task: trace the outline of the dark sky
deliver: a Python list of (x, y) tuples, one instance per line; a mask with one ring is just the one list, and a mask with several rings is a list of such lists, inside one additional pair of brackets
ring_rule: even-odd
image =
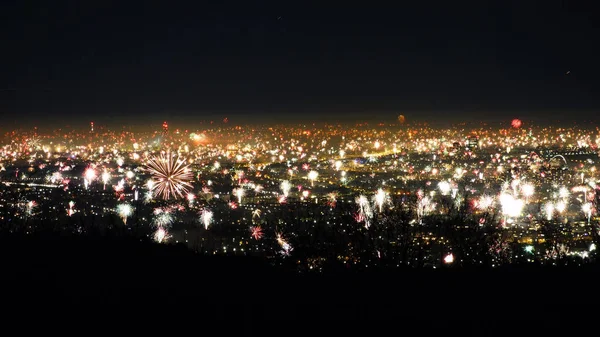
[(119, 1), (5, 1), (0, 4), (1, 40), (0, 59), (0, 109), (2, 124), (40, 123), (134, 123), (174, 120), (181, 122), (228, 117), (233, 121), (311, 120), (378, 119), (389, 121), (402, 112), (411, 120), (509, 119), (515, 116), (523, 119), (566, 118), (582, 120), (594, 119), (600, 107), (600, 20), (598, 8), (591, 2), (561, 0), (529, 1), (413, 1), (396, 1), (386, 7), (368, 5), (376, 2), (337, 2), (337, 6), (309, 6), (303, 1), (189, 1), (185, 7), (174, 1), (155, 2)]

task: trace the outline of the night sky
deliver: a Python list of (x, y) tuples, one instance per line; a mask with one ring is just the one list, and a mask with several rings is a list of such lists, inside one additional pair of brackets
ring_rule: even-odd
[(94, 122), (115, 125), (123, 123), (159, 123), (166, 119), (175, 123), (228, 118), (233, 122), (311, 121), (316, 120), (343, 121), (367, 120), (389, 122), (402, 112), (411, 121), (509, 120), (514, 117), (547, 122), (555, 118), (600, 121), (600, 82), (600, 30), (598, 8), (589, 2), (563, 0), (529, 1), (416, 1), (410, 5), (400, 1), (386, 7), (370, 6), (370, 2), (336, 2), (338, 6), (308, 6), (302, 1), (263, 2), (259, 1), (196, 1), (183, 7), (171, 2), (101, 1), (4, 1), (0, 5), (1, 38), (0, 67), (0, 127), (18, 125), (58, 125)]

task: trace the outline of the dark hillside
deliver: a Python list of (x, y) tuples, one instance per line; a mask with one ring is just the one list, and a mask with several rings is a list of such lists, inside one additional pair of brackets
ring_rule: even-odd
[(6, 294), (4, 304), (28, 305), (35, 304), (36, 308), (53, 307), (58, 304), (82, 309), (116, 308), (143, 309), (157, 308), (190, 308), (206, 319), (238, 316), (246, 320), (262, 319), (277, 320), (308, 318), (313, 321), (384, 319), (423, 319), (440, 322), (444, 321), (547, 318), (564, 310), (563, 318), (593, 312), (598, 295), (596, 289), (598, 267), (594, 265), (570, 269), (527, 266), (498, 270), (383, 270), (367, 272), (347, 272), (303, 275), (271, 266), (267, 260), (215, 256), (209, 257), (198, 256), (183, 247), (157, 244), (132, 239), (116, 238), (64, 237), (49, 235), (3, 237), (0, 241), (0, 254), (3, 258), (2, 281)]

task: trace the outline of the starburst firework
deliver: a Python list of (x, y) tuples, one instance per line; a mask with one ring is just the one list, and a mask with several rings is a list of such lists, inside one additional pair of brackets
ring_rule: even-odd
[(166, 154), (162, 153), (158, 156), (153, 157), (148, 160), (146, 167), (147, 171), (151, 173), (153, 177), (152, 192), (156, 195), (163, 199), (167, 200), (173, 198), (183, 198), (192, 187), (191, 182), (193, 175), (191, 171), (184, 161), (176, 158), (168, 152)]
[(250, 232), (252, 237), (256, 240), (260, 240), (263, 236), (263, 232), (261, 226), (252, 226), (254, 227), (250, 227)]

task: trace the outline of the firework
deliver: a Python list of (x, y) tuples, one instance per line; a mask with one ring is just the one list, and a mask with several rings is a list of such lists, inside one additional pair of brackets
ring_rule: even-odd
[(447, 254), (444, 258), (444, 263), (448, 264), (452, 264), (454, 261), (454, 257), (452, 253)]
[(512, 254), (512, 251), (509, 243), (505, 242), (501, 237), (497, 237), (492, 240), (489, 247), (489, 252), (496, 262), (500, 263), (505, 262), (510, 262)]
[(438, 183), (438, 187), (442, 195), (447, 195), (449, 194), (451, 190), (451, 186), (449, 182), (447, 181), (442, 181)]
[(118, 185), (113, 186), (115, 192), (122, 193), (124, 191), (125, 185), (125, 181), (126, 180), (122, 179), (116, 184)]
[(332, 192), (328, 194), (327, 195), (327, 204), (331, 207), (335, 208), (337, 203), (337, 194), (336, 192)]
[(508, 194), (503, 194), (499, 197), (501, 205), (503, 214), (508, 217), (518, 217), (520, 216), (524, 206), (524, 202), (519, 199), (515, 199), (512, 195)]
[(164, 242), (170, 237), (166, 229), (162, 227), (160, 227), (154, 232), (153, 236), (154, 240), (159, 243), (163, 243)]
[(522, 125), (522, 121), (519, 119), (513, 119), (511, 122), (511, 126), (516, 129), (519, 129)]
[(86, 189), (88, 188), (89, 184), (91, 184), (92, 181), (96, 179), (96, 171), (92, 167), (88, 167), (85, 171), (84, 174), (84, 185)]
[(31, 216), (33, 214), (34, 210), (37, 205), (38, 204), (34, 201), (28, 201), (26, 205), (26, 212), (28, 216)]
[(335, 170), (339, 171), (341, 168), (343, 164), (342, 162), (338, 160), (337, 162), (336, 160), (334, 164)]
[(193, 193), (188, 193), (187, 195), (187, 199), (190, 207), (192, 206), (194, 201), (196, 197)]
[(153, 221), (153, 225), (158, 228), (166, 228), (170, 226), (174, 221), (174, 219), (173, 215), (169, 212), (160, 212), (160, 213), (156, 215)]
[(238, 204), (240, 204), (242, 203), (242, 199), (245, 194), (245, 191), (241, 188), (237, 188), (233, 190), (233, 194), (238, 198)]
[(131, 180), (132, 179), (135, 177), (135, 173), (132, 171), (128, 171), (125, 176), (126, 176), (126, 178)]
[(477, 204), (477, 208), (482, 211), (486, 211), (492, 206), (494, 201), (492, 197), (484, 195), (480, 197)]
[(311, 182), (311, 186), (313, 186), (314, 185), (314, 181), (318, 178), (318, 172), (313, 170), (308, 173), (308, 178)]
[(207, 230), (213, 220), (213, 212), (208, 209), (205, 209), (201, 211), (200, 218), (201, 221), (204, 226), (205, 229)]
[[(554, 246), (550, 249), (546, 251), (546, 258), (551, 259), (557, 259), (564, 256), (569, 255), (569, 249), (566, 245), (561, 243)], [(531, 253), (533, 252), (533, 248), (532, 250), (527, 252)]]
[(75, 204), (75, 202), (74, 201), (70, 201), (68, 205), (69, 205), (69, 209), (68, 209), (67, 213), (70, 217), (74, 213), (74, 209), (73, 208)]
[(84, 178), (90, 182), (96, 179), (96, 172), (93, 168), (89, 167), (85, 170), (84, 174)]
[(521, 191), (523, 195), (526, 199), (526, 203), (528, 203), (530, 197), (534, 195), (535, 189), (534, 185), (530, 184), (531, 183), (526, 183), (521, 186)]
[(424, 197), (424, 192), (422, 190), (418, 190), (416, 194), (417, 194), (417, 203), (416, 207), (417, 219), (421, 224), (423, 216), (435, 210), (435, 206), (436, 206), (429, 197), (425, 196)]
[(127, 204), (120, 204), (117, 206), (117, 210), (125, 225), (127, 221), (127, 219), (133, 212), (133, 208), (131, 205)]
[(261, 227), (259, 226), (251, 226), (250, 229), (251, 236), (256, 240), (260, 240), (263, 236), (263, 232)]
[(590, 203), (584, 203), (581, 208), (583, 212), (586, 216), (588, 225), (590, 224), (590, 221), (593, 210), (592, 204)]
[(177, 159), (168, 152), (165, 154), (161, 153), (160, 156), (156, 156), (149, 159), (146, 165), (146, 169), (153, 177), (153, 182), (150, 189), (157, 195), (166, 200), (173, 198), (182, 198), (192, 188), (191, 181), (193, 175), (187, 164), (182, 160)]
[(341, 161), (337, 160), (333, 165), (336, 171), (339, 171), (342, 167), (343, 163)]
[(565, 202), (561, 200), (556, 203), (556, 209), (559, 213), (563, 213), (566, 210), (567, 206), (566, 202)]
[(291, 190), (291, 185), (289, 181), (287, 180), (285, 180), (281, 182), (280, 187), (284, 196), (287, 198), (289, 194), (290, 188)]
[(555, 211), (555, 207), (553, 203), (551, 202), (549, 202), (544, 205), (544, 210), (546, 215), (546, 219), (550, 221), (553, 217)]
[(239, 171), (236, 171), (234, 176), (231, 178), (233, 178), (237, 177), (238, 183), (239, 184), (241, 184), (243, 179), (245, 175), (245, 172), (241, 170), (237, 170)]
[(289, 256), (291, 252), (292, 250), (293, 252), (293, 247), (285, 240), (281, 234), (282, 233), (277, 233), (276, 235), (276, 239), (282, 250), (279, 252), (284, 256)]
[(568, 189), (568, 188), (564, 187), (564, 186), (559, 189), (559, 197), (563, 199), (567, 199), (569, 197), (570, 193)]
[(302, 197), (305, 199), (309, 197), (310, 193), (311, 192), (307, 190), (303, 190), (305, 191), (302, 191)]
[(358, 222), (364, 221), (365, 223), (365, 227), (368, 229), (370, 226), (370, 222), (373, 215), (373, 213), (369, 202), (366, 196), (362, 195), (360, 195), (360, 196), (355, 199), (357, 200), (355, 200), (359, 207), (358, 220), (361, 220)]
[(50, 181), (52, 184), (56, 183), (60, 183), (63, 179), (61, 172), (57, 171), (53, 173), (52, 174), (50, 177)]
[(388, 201), (388, 197), (387, 193), (382, 190), (384, 189), (379, 188), (373, 198), (375, 203), (377, 206), (380, 213), (382, 212), (383, 208), (383, 207)]
[(511, 181), (510, 186), (511, 186), (513, 195), (517, 195), (518, 193), (518, 188), (520, 184), (520, 180), (519, 179), (515, 179)]

